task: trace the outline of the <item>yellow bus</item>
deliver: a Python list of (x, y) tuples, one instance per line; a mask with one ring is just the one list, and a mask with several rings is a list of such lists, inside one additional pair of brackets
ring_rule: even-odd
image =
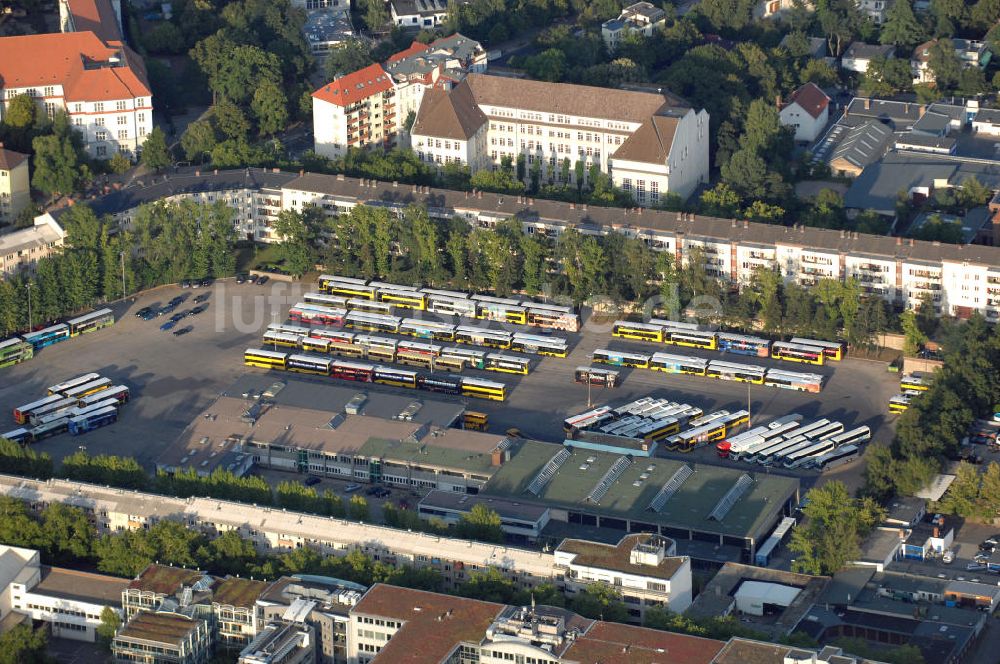
[(502, 383), (486, 380), (470, 378), (462, 378), (462, 395), (470, 397), (502, 401), (506, 400), (506, 385)]
[(664, 341), (664, 330), (662, 326), (643, 323), (634, 323), (626, 321), (617, 321), (613, 324), (612, 331), (612, 335), (618, 337), (660, 343)]
[(271, 369), (286, 369), (287, 363), (287, 354), (279, 352), (257, 349), (246, 349), (244, 356), (244, 363), (249, 366)]

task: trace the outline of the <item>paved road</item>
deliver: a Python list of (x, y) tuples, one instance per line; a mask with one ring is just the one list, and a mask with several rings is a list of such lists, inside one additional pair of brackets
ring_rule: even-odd
[[(163, 304), (178, 293), (189, 298), (178, 310), (190, 309), (192, 297), (206, 291), (164, 287), (118, 307), (121, 320), (112, 328), (43, 349), (34, 360), (6, 370), (0, 390), (0, 411), (9, 414), (13, 408), (41, 397), (48, 385), (94, 370), (132, 387), (134, 397), (118, 423), (76, 438), (65, 434), (42, 442), (38, 447), (58, 459), (85, 445), (89, 452), (132, 455), (150, 469), (161, 452), (201, 410), (246, 370), (242, 363), (242, 350), (258, 344), (261, 332), (269, 323), (284, 320), (288, 309), (311, 285), (271, 283), (265, 286), (238, 285), (227, 280), (210, 288), (210, 310), (181, 324), (193, 326), (193, 332), (180, 338), (158, 329), (163, 320), (141, 321), (132, 314), (142, 306)], [(529, 376), (501, 377), (513, 388), (505, 404), (475, 400), (470, 407), (490, 413), (492, 430), (502, 431), (515, 426), (531, 438), (562, 442), (562, 419), (587, 408), (588, 388), (573, 382), (573, 368), (589, 363), (589, 353), (600, 347), (629, 347), (654, 352), (655, 344), (622, 344), (603, 329), (571, 336), (572, 351), (568, 358), (542, 358)], [(831, 377), (820, 396), (752, 385), (749, 393), (754, 424), (793, 412), (842, 420), (846, 426), (869, 424), (878, 440), (887, 441), (892, 434), (883, 406), (896, 389), (882, 364), (850, 359), (831, 367), (819, 368)], [(591, 402), (618, 404), (646, 395), (667, 397), (708, 409), (747, 407), (747, 385), (691, 376), (677, 376), (642, 370), (626, 371), (622, 387), (611, 390), (592, 389)], [(857, 487), (861, 463), (844, 466), (831, 474)], [(733, 464), (717, 457), (709, 446), (684, 457), (700, 462)], [(721, 357), (720, 353), (691, 351), (709, 357)], [(766, 365), (771, 360), (752, 360)], [(805, 475), (814, 481), (815, 473)]]

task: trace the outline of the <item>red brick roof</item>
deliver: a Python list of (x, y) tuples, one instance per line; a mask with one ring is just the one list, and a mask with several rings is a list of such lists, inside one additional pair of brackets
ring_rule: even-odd
[(72, 16), (75, 31), (84, 32), (91, 31), (104, 41), (119, 41), (123, 38), (119, 29), (118, 20), (109, 0), (67, 0), (69, 11)]
[(788, 99), (786, 106), (795, 103), (814, 118), (818, 118), (828, 106), (830, 99), (821, 89), (812, 82), (808, 82), (794, 91)]
[(385, 71), (380, 64), (374, 64), (336, 79), (325, 85), (313, 93), (314, 98), (344, 107), (366, 98), (392, 89), (393, 85), (390, 77)]
[[(66, 101), (103, 101), (135, 98), (151, 95), (141, 60), (132, 50), (118, 42), (105, 43), (92, 32), (72, 32), (0, 38), (0, 86), (8, 88), (41, 87), (62, 84)], [(121, 66), (93, 67), (99, 63), (107, 63), (116, 57), (122, 62)]]
[(0, 143), (0, 170), (11, 170), (15, 168), (25, 161), (28, 157), (28, 155), (2, 148), (2, 143)]
[(387, 61), (390, 63), (398, 61), (410, 56), (427, 51), (430, 47), (427, 45), (417, 41), (413, 41), (411, 45), (406, 49), (396, 53), (390, 56)]
[(631, 664), (709, 664), (725, 644), (721, 641), (608, 622), (597, 622), (563, 654), (563, 658), (583, 664), (609, 664), (621, 662)]

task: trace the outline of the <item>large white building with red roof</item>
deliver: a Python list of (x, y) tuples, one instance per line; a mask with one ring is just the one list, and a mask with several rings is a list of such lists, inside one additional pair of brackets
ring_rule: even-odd
[(390, 147), (394, 141), (398, 126), (395, 88), (390, 77), (380, 64), (373, 64), (362, 69), (337, 78), (313, 92), (313, 115), (315, 150), (317, 154), (331, 158), (343, 156), (349, 148), (378, 146)]
[(67, 112), (72, 124), (83, 138), (87, 154), (96, 159), (109, 158), (117, 152), (137, 157), (146, 136), (152, 131), (152, 96), (142, 59), (122, 41), (118, 15), (110, 0), (64, 0), (61, 4), (62, 27), (67, 32), (0, 38), (0, 120), (12, 98), (25, 94), (33, 98), (50, 118), (59, 110)]

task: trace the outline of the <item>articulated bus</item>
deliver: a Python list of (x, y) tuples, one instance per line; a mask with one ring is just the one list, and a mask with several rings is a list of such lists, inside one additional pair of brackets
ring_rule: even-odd
[(24, 340), (31, 344), (36, 351), (44, 347), (66, 340), (71, 336), (68, 324), (61, 323), (41, 330), (23, 335)]
[(348, 299), (344, 297), (331, 295), (320, 292), (308, 292), (303, 295), (304, 302), (311, 304), (316, 304), (324, 306), (342, 309), (346, 309)]
[(530, 302), (522, 302), (526, 309), (527, 324), (532, 326), (575, 332), (579, 330), (580, 321), (579, 317), (571, 307)]
[(297, 335), (289, 334), (268, 330), (263, 336), (263, 344), (276, 347), (281, 346), (291, 348), (299, 348), (302, 337)]
[(775, 369), (768, 369), (765, 378), (764, 383), (768, 386), (814, 393), (819, 393), (822, 389), (824, 378), (822, 375), (816, 374), (793, 372)]
[(312, 355), (296, 354), (290, 354), (287, 359), (287, 370), (301, 373), (328, 376), (330, 375), (330, 370), (333, 360), (329, 358), (320, 357)]
[(68, 417), (63, 419), (52, 421), (33, 427), (30, 432), (32, 442), (36, 442), (51, 436), (60, 434), (68, 431)]
[(541, 336), (519, 333), (514, 333), (512, 339), (511, 346), (511, 350), (519, 352), (557, 357), (566, 357), (568, 351), (566, 340), (562, 338)]
[(65, 391), (84, 384), (92, 382), (101, 376), (96, 373), (88, 373), (47, 388), (47, 394), (51, 395), (56, 394), (63, 394)]
[(113, 325), (115, 321), (114, 315), (111, 309), (104, 308), (90, 313), (67, 321), (69, 329), (70, 336), (73, 337), (92, 332)]
[(475, 295), (473, 299), (476, 305), (476, 318), (524, 325), (527, 321), (526, 309), (516, 300), (506, 300), (499, 298), (484, 299), (487, 297)]
[(709, 363), (705, 376), (726, 380), (756, 384), (763, 384), (766, 371), (765, 367), (718, 361), (712, 360)]
[(717, 455), (721, 458), (736, 458), (736, 454), (741, 451), (748, 448), (753, 443), (760, 440), (760, 436), (768, 431), (767, 426), (758, 426), (726, 439), (716, 445)]
[(49, 403), (45, 406), (37, 408), (29, 414), (28, 420), (32, 425), (36, 425), (44, 418), (54, 414), (67, 413), (72, 409), (78, 406), (79, 398), (63, 397), (57, 401)]
[(400, 369), (383, 366), (376, 366), (373, 373), (373, 382), (397, 387), (417, 388), (417, 372), (405, 369)]
[(100, 378), (94, 381), (68, 389), (63, 392), (64, 396), (78, 399), (112, 387), (112, 381), (107, 378)]
[(461, 373), (467, 365), (467, 361), (461, 357), (453, 355), (443, 355), (439, 357), (431, 358), (432, 364), (431, 368), (434, 370), (440, 370)]
[(779, 454), (810, 440), (806, 435), (793, 435), (786, 438), (780, 438), (773, 440), (766, 445), (756, 446), (742, 455), (741, 460), (750, 463), (764, 464), (769, 459), (776, 454)]
[(466, 365), (472, 368), (481, 369), (485, 369), (485, 358), (487, 354), (485, 351), (456, 347), (450, 347), (442, 349), (442, 359), (449, 359), (462, 361)]
[(0, 343), (0, 368), (14, 365), (33, 358), (34, 352), (34, 348), (32, 344), (17, 337), (13, 337)]
[(846, 432), (840, 433), (829, 438), (837, 447), (848, 444), (859, 445), (866, 443), (871, 439), (871, 429), (867, 426), (861, 426)]
[(825, 356), (827, 360), (841, 361), (845, 353), (845, 347), (843, 343), (808, 339), (806, 338), (795, 337), (790, 339), (790, 343), (799, 344), (813, 347), (822, 348)]
[(826, 356), (822, 348), (787, 342), (779, 342), (772, 343), (771, 357), (775, 359), (819, 365), (823, 365)]
[(72, 435), (79, 435), (88, 432), (97, 428), (111, 424), (118, 420), (118, 410), (114, 407), (109, 407), (104, 409), (69, 419), (68, 426), (69, 433)]
[(288, 318), (297, 323), (304, 323), (309, 325), (342, 326), (348, 313), (346, 309), (335, 308), (322, 305), (299, 302), (288, 311)]
[(271, 369), (276, 369), (285, 370), (287, 361), (287, 354), (279, 352), (257, 349), (246, 349), (244, 356), (244, 363), (249, 366)]
[(388, 288), (378, 287), (377, 294), (378, 301), (389, 304), (393, 306), (418, 310), (425, 310), (427, 305), (427, 295), (416, 290), (404, 290), (398, 287)]
[(354, 362), (343, 360), (334, 360), (331, 364), (331, 371), (330, 375), (335, 378), (360, 382), (371, 382), (374, 376), (375, 366), (370, 364)]
[(912, 374), (904, 374), (900, 382), (900, 386), (903, 391), (911, 390), (920, 392), (929, 390), (930, 384), (930, 380), (919, 373), (914, 373)]
[(359, 345), (331, 342), (329, 348), (329, 353), (336, 356), (360, 359), (365, 358), (367, 349)]
[(365, 353), (365, 358), (372, 361), (385, 362), (395, 362), (396, 355), (396, 351), (394, 347), (389, 347), (378, 345), (374, 345), (370, 346), (363, 346)]
[(486, 355), (486, 362), (485, 369), (491, 371), (525, 375), (529, 373), (530, 367), (530, 359), (496, 353), (491, 353)]
[(679, 451), (685, 453), (692, 451), (702, 443), (720, 440), (725, 437), (727, 428), (725, 422), (715, 421), (681, 432), (666, 439), (667, 449), (671, 451)]
[(664, 328), (660, 325), (641, 323), (634, 323), (626, 321), (617, 321), (613, 324), (612, 331), (612, 335), (617, 337), (638, 340), (661, 343), (664, 339)]
[(438, 297), (453, 299), (469, 299), (469, 295), (464, 292), (440, 289), (428, 288), (423, 288), (419, 291), (429, 296), (429, 298)]
[(455, 326), (451, 324), (434, 321), (426, 321), (409, 318), (404, 318), (399, 327), (399, 333), (423, 339), (431, 339), (439, 341), (453, 341), (455, 337)]
[(499, 401), (504, 401), (506, 398), (506, 384), (487, 380), (462, 377), (462, 395), (469, 397), (480, 398)]
[(592, 354), (592, 361), (598, 363), (637, 368), (649, 368), (650, 356), (642, 354), (614, 351), (606, 349), (596, 349)]
[[(730, 448), (728, 456), (734, 460), (747, 460), (753, 457), (763, 450), (784, 440), (790, 440), (798, 435), (798, 422), (792, 422), (760, 433), (752, 438), (742, 441), (737, 445)], [(720, 448), (720, 456), (724, 456)]]
[(349, 311), (366, 313), (384, 315), (390, 315), (393, 310), (393, 304), (387, 302), (371, 301), (360, 298), (352, 298), (347, 300), (345, 308)]
[(59, 401), (65, 398), (60, 394), (50, 394), (50, 395), (30, 403), (13, 409), (13, 418), (17, 424), (24, 424), (29, 421), (29, 416), (34, 412), (51, 404)]
[(267, 330), (280, 333), (300, 336), (304, 336), (315, 333), (313, 328), (295, 325), (273, 323), (268, 325)]
[(462, 343), (496, 348), (504, 350), (510, 349), (512, 337), (511, 333), (466, 326), (457, 326), (455, 333), (455, 341)]
[(663, 329), (663, 342), (668, 344), (712, 350), (718, 349), (718, 339), (715, 333), (711, 332), (695, 331), (667, 327)]
[(817, 458), (822, 456), (834, 450), (836, 446), (829, 438), (827, 440), (815, 442), (810, 446), (792, 453), (784, 457), (782, 465), (786, 468), (790, 469), (794, 469), (806, 467)]
[(677, 373), (703, 376), (707, 373), (708, 361), (700, 358), (687, 356), (675, 355), (664, 353), (655, 353), (650, 357), (648, 368), (652, 370), (670, 373)]
[(437, 314), (474, 318), (476, 317), (476, 302), (464, 296), (462, 298), (443, 295), (432, 292), (425, 291), (428, 296), (428, 302), (426, 310)]
[[(419, 388), (429, 391), (455, 395), (460, 394), (462, 385), (462, 378), (458, 376), (453, 376), (437, 374), (419, 374), (417, 379)], [(475, 414), (471, 412), (465, 412), (465, 428), (469, 428), (470, 416), (475, 420)], [(482, 428), (485, 429), (485, 422)]]
[(581, 366), (576, 368), (574, 374), (574, 378), (575, 382), (594, 385), (609, 388), (619, 387), (620, 381), (620, 374), (616, 371), (592, 367)]
[(401, 349), (396, 354), (395, 360), (398, 364), (433, 370), (435, 367), (437, 358), (435, 356), (413, 351), (409, 351)]
[(78, 406), (69, 410), (68, 415), (70, 417), (76, 417), (94, 412), (109, 407), (119, 408), (122, 404), (115, 399), (111, 398), (107, 398), (100, 401), (84, 406)]
[(398, 332), (401, 319), (397, 317), (357, 312), (352, 312), (348, 313), (345, 319), (345, 326), (352, 329), (394, 333)]
[(119, 404), (123, 404), (129, 401), (130, 397), (130, 391), (128, 387), (121, 385), (117, 385), (79, 399), (78, 404), (81, 407), (89, 406), (107, 399), (115, 399)]
[(817, 459), (813, 463), (813, 467), (821, 471), (827, 470), (850, 462), (856, 459), (860, 456), (860, 448), (855, 445), (845, 445)]
[(771, 341), (756, 337), (727, 333), (717, 333), (718, 345), (718, 349), (723, 352), (760, 357), (768, 357)]
[(366, 285), (364, 280), (326, 275), (322, 275), (319, 279), (319, 284), (320, 290), (332, 295), (336, 295), (351, 298), (361, 298), (374, 301), (376, 288)]

